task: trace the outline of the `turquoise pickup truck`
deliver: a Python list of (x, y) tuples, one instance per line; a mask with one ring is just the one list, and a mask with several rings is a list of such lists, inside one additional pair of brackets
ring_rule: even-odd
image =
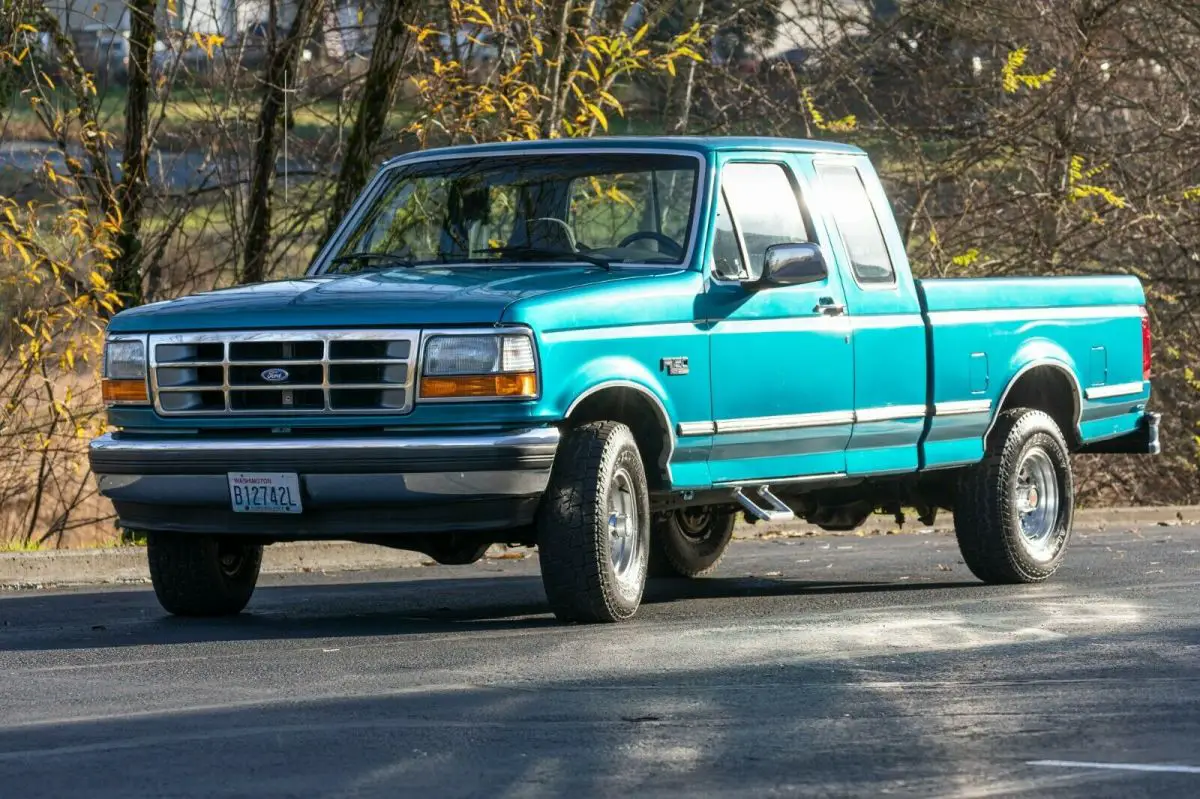
[(537, 547), (549, 607), (563, 621), (617, 621), (635, 615), (648, 575), (695, 577), (713, 569), (730, 540), (736, 517), (780, 523), (798, 517), (830, 530), (852, 530), (875, 511), (914, 508), (925, 523), (950, 509), (964, 561), (989, 584), (1043, 581), (1057, 570), (1072, 533), (1072, 453), (1158, 453), (1158, 415), (1149, 412), (1150, 334), (1142, 286), (1133, 276), (915, 280), (878, 176), (862, 150), (833, 143), (757, 138), (608, 138), (477, 145), (414, 153), (387, 161), (301, 279), (238, 287), (126, 310), (111, 320), (102, 383), (112, 431), (90, 444), (91, 467), (125, 528), (146, 533), (153, 586), (164, 609), (184, 616), (240, 613), (255, 588), (264, 544), (291, 540), (344, 539), (418, 551), (446, 565), (474, 562), (495, 542)]

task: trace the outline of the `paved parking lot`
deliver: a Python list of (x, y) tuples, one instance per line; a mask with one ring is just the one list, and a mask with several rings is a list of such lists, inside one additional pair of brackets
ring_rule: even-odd
[(265, 577), (246, 614), (230, 621), (194, 621), (164, 617), (147, 587), (0, 594), (0, 796), (269, 796), (800, 795), (999, 796), (1044, 794), (1084, 796), (1200, 796), (1200, 527), (1156, 527), (1079, 532), (1063, 571), (1047, 585), (985, 588), (971, 577), (945, 534), (736, 541), (715, 578), (656, 582), (634, 623), (599, 627), (559, 626), (546, 611), (534, 558), (326, 577)]

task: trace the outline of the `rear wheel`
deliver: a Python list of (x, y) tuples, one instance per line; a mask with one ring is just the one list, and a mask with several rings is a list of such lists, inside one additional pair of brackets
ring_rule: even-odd
[(654, 525), (651, 537), (652, 544), (650, 570), (651, 575), (657, 577), (697, 577), (713, 572), (732, 538), (737, 512), (729, 510), (721, 510), (708, 507), (695, 507), (676, 510), (658, 519)]
[(261, 566), (263, 546), (243, 542), (231, 537), (186, 534), (148, 533), (147, 550), (150, 574), (156, 596), (164, 609), (175, 615), (204, 617), (234, 615), (244, 609), (254, 591)]
[(561, 621), (610, 622), (632, 618), (640, 603), (646, 579), (650, 538), (649, 496), (644, 467), (631, 430), (623, 424), (609, 421), (585, 424), (569, 432), (560, 447), (538, 521), (538, 545), (543, 583), (551, 609)]
[(964, 471), (958, 487), (954, 510), (955, 530), (965, 563), (978, 578), (989, 583), (1027, 583), (1045, 580), (1060, 567), (1071, 534), (1074, 496), (1069, 452), (1060, 429), (1050, 416), (1040, 411), (1023, 408), (1002, 412), (982, 462)]

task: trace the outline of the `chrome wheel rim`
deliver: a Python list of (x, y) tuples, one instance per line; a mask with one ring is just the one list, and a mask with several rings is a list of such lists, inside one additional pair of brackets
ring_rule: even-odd
[(619, 468), (614, 474), (609, 492), (608, 513), (608, 528), (611, 563), (618, 582), (627, 588), (636, 588), (642, 542), (639, 532), (639, 519), (633, 480), (625, 468)]
[(1048, 453), (1040, 447), (1032, 447), (1026, 453), (1018, 466), (1015, 490), (1015, 503), (1018, 514), (1022, 542), (1031, 555), (1040, 560), (1048, 560), (1055, 554), (1061, 495), (1055, 467)]

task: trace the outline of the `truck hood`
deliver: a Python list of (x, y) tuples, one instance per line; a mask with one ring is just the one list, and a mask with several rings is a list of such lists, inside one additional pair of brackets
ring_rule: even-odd
[(517, 301), (561, 290), (678, 270), (616, 269), (610, 272), (589, 266), (539, 265), (401, 268), (355, 275), (315, 277), (258, 284), (204, 293), (129, 309), (112, 318), (110, 332), (172, 332), (214, 330), (312, 328), (346, 328), (380, 326), (404, 327), (498, 323), (506, 307)]

